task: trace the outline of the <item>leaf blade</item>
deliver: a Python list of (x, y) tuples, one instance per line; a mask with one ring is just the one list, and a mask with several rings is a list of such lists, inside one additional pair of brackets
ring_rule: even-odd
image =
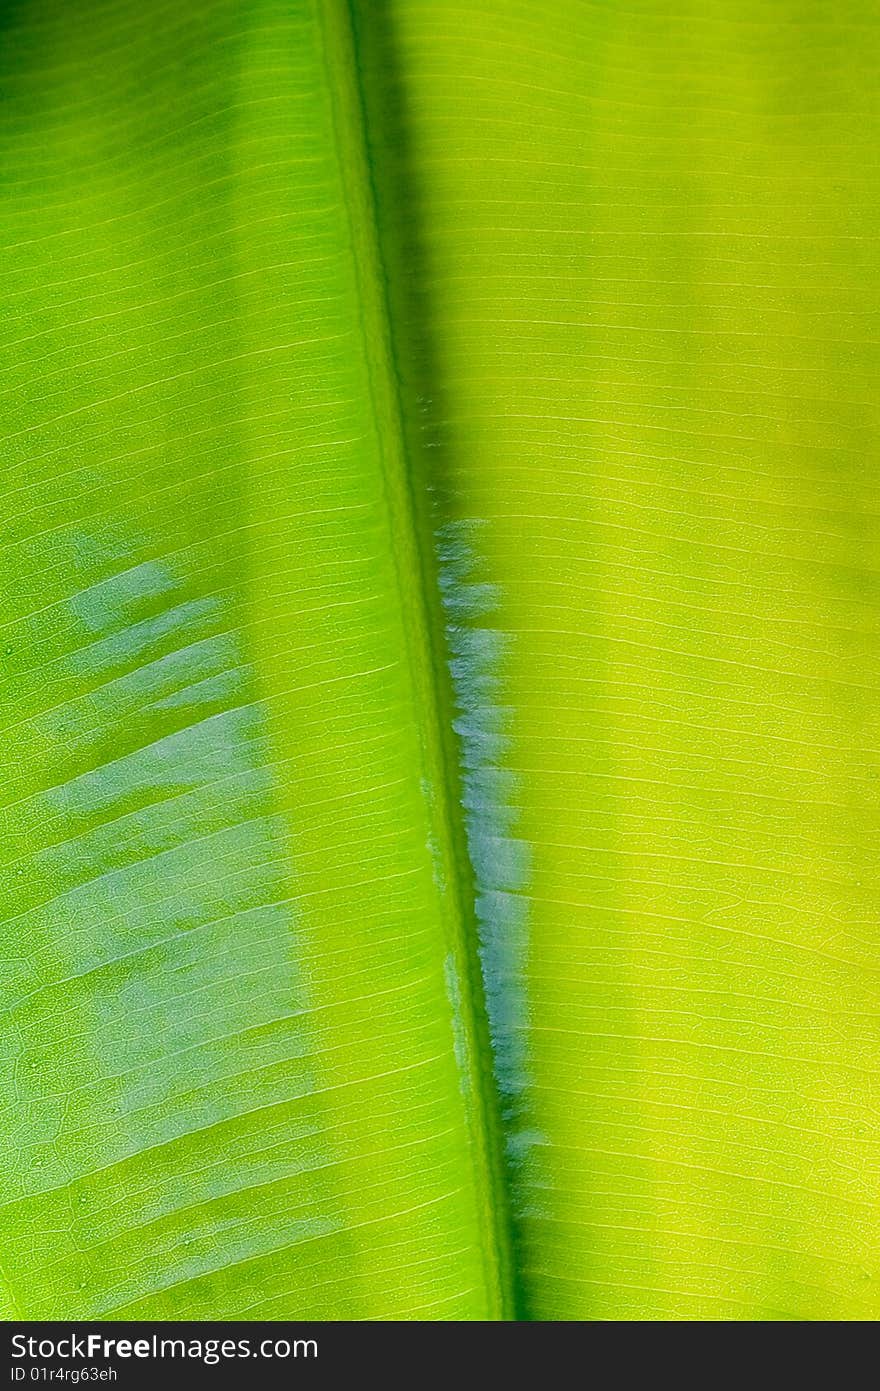
[[(384, 207), (389, 232), (417, 263), (422, 287), (408, 311), (416, 338), (426, 323), (435, 414), (425, 432), (443, 482), (437, 508), (466, 736), (472, 841), (480, 858), (483, 942), (498, 1061), (505, 1081), (524, 1310), (536, 1318), (866, 1318), (877, 1314), (876, 1132), (862, 1089), (875, 1065), (877, 887), (871, 838), (876, 829), (877, 514), (871, 466), (876, 438), (876, 181), (875, 18), (860, 2), (829, 12), (805, 3), (706, 5), (481, 4), (466, 10), (398, 1), (389, 7), (395, 64), (374, 57), (376, 100), (400, 117), (421, 197), (408, 205), (390, 190)], [(464, 573), (473, 584), (473, 612), (460, 604)]]
[[(200, 5), (146, 24), (137, 10), (100, 5), (85, 37), (75, 13), (24, 11), (10, 62), (39, 41), (49, 48), (8, 127), (7, 167), (34, 177), (35, 194), (6, 202), (8, 226), (38, 233), (7, 251), (16, 331), (6, 360), (21, 377), (20, 418), (6, 440), (11, 473), (37, 506), (15, 515), (5, 621), (28, 666), (13, 676), (6, 731), (29, 740), (25, 767), (11, 746), (6, 767), (23, 779), (4, 814), (24, 877), (4, 892), (14, 1061), (6, 1092), (18, 1125), (6, 1138), (3, 1248), (18, 1300), (32, 1317), (444, 1316), (494, 1312), (499, 1296), (467, 1089), (453, 1043), (468, 1003), (452, 961), (451, 886), (443, 887), (421, 709), (416, 697), (407, 605), (388, 505), (387, 424), (377, 409), (375, 335), (365, 319), (356, 133), (337, 125), (340, 51), (313, 4)], [(35, 1240), (52, 1251), (35, 1266), (28, 1259)]]

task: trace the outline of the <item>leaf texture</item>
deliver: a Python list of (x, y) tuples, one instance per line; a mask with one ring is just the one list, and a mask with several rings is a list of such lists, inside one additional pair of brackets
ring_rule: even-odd
[(481, 1135), (456, 868), (423, 627), (394, 403), (384, 353), (346, 15), (341, 5), (212, 3), (154, 9), (94, 1), (85, 6), (23, 6), (6, 33), (4, 268), (3, 746), (4, 1098), (2, 1245), (10, 1311), (37, 1317), (432, 1317), (498, 1314), (501, 1288)]
[(125, 0), (17, 0), (0, 8), (0, 271), (3, 432), (0, 555), (0, 1108), (0, 1314), (8, 1318), (871, 1319), (880, 1315), (877, 1146), (878, 510), (875, 470), (877, 403), (878, 18), (865, 0), (628, 0), (351, 0), (203, 0), (144, 8)]
[[(399, 310), (417, 345), (411, 382), (435, 403), (424, 433), (437, 482), (438, 532), (448, 574), (450, 640), (458, 667), (487, 988), (506, 1104), (523, 1315), (544, 1319), (873, 1319), (880, 1313), (879, 1148), (873, 1095), (878, 1063), (878, 669), (878, 166), (877, 11), (858, 0), (830, 7), (803, 0), (610, 4), (484, 0), (470, 7), (392, 0), (388, 31), (397, 83), (376, 39), (370, 61), (376, 108), (405, 132), (407, 157), (386, 180), (387, 234), (418, 268)], [(371, 6), (362, 4), (363, 39), (375, 30)], [(411, 168), (419, 196), (401, 196)]]

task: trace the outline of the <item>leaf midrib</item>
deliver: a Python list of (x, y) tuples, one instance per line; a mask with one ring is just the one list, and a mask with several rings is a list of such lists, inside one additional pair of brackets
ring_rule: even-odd
[[(516, 1318), (513, 1251), (501, 1121), (479, 954), (474, 878), (462, 814), (460, 765), (454, 725), (455, 712), (430, 515), (422, 461), (415, 458), (414, 430), (408, 429), (397, 356), (401, 350), (389, 286), (395, 256), (380, 235), (375, 174), (370, 155), (369, 110), (350, 0), (318, 0), (317, 9), (340, 166), (346, 195), (345, 217), (349, 230), (370, 393), (394, 550), (394, 567), (404, 626), (408, 664), (417, 706), (419, 742), (426, 776), (426, 810), (446, 901), (440, 917), (447, 926), (447, 945), (455, 971), (458, 1001), (450, 1001), (462, 1045), (461, 1082), (470, 1132), (481, 1227), (479, 1239), (492, 1318)], [(435, 868), (434, 880), (439, 898), (444, 898)]]

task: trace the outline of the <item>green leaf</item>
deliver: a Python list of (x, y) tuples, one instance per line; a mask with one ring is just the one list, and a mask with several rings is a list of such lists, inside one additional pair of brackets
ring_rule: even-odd
[(866, 1), (478, 0), (204, 0), (146, 8), (125, 0), (20, 0), (3, 8), (0, 230), (4, 428), (0, 601), (0, 916), (0, 1315), (33, 1318), (872, 1319), (880, 1315), (877, 1128), (878, 766), (877, 246), (878, 18)]
[(213, 3), (146, 13), (138, 5), (96, 4), (88, 27), (75, 6), (24, 7), (6, 37), (4, 344), (7, 420), (3, 525), (4, 1195), (0, 1216), (9, 1309), (34, 1317), (493, 1316), (502, 1310), (501, 1279), (473, 1024), (459, 845), (444, 775), (444, 751), (386, 339), (349, 37), (342, 5)]

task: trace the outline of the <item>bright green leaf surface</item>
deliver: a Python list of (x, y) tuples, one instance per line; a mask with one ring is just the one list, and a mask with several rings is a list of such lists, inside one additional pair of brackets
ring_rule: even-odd
[(143, 7), (126, 0), (18, 0), (0, 7), (0, 348), (3, 437), (0, 531), (0, 1108), (0, 1312), (7, 1317), (868, 1319), (880, 1316), (877, 1141), (878, 891), (877, 173), (879, 24), (868, 1), (478, 0), (267, 0), (207, 0)]
[(10, 1309), (31, 1315), (457, 1317), (500, 1312), (497, 1260), (475, 1102), (457, 892), (410, 527), (380, 319), (343, 8), (268, 2), (256, 4), (27, 6), (4, 38), (4, 244), (3, 774), (3, 1257)]

